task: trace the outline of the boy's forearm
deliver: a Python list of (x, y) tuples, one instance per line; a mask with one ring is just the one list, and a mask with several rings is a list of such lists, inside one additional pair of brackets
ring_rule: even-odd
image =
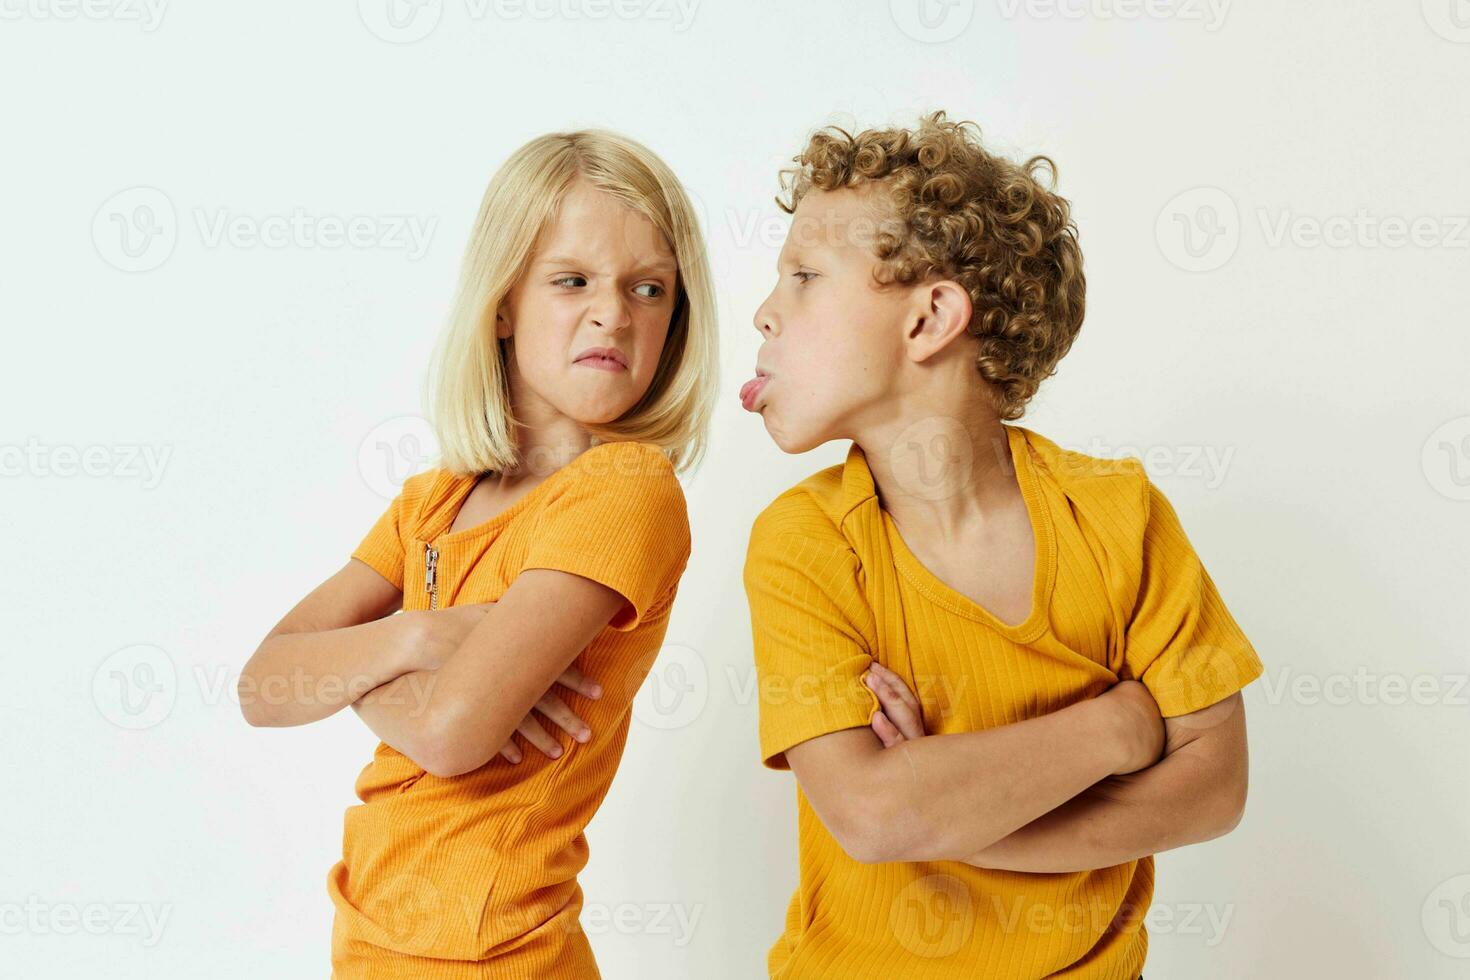
[(1114, 866), (1177, 847), (1209, 840), (1229, 832), (1239, 822), (1244, 796), (1226, 780), (1193, 762), (1187, 748), (1140, 772), (1106, 778), (1075, 797), (964, 861), (977, 867), (1037, 873), (1074, 872)]
[(885, 861), (966, 860), (1044, 815), (1119, 769), (1124, 757), (1113, 706), (1099, 699), (1089, 699), (1052, 713), (992, 729), (906, 741), (875, 755), (874, 791), (865, 798), (895, 800), (897, 812), (883, 814), (879, 821), (891, 837), (877, 846)]
[(374, 621), (337, 629), (275, 634), (266, 638), (242, 670), (238, 688), (242, 712), (251, 725), (274, 727), (302, 725), (325, 718), (361, 697), (365, 693), (387, 683), (411, 668), (410, 626), (403, 613)]

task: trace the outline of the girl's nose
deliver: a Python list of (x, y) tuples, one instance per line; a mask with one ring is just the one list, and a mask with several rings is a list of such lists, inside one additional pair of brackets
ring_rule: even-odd
[(631, 321), (627, 303), (615, 290), (608, 290), (598, 295), (593, 301), (590, 312), (590, 317), (595, 324), (603, 329), (616, 330), (626, 327)]

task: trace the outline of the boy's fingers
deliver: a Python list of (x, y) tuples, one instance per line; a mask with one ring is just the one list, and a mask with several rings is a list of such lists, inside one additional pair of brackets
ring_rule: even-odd
[(549, 757), (554, 758), (559, 757), (562, 751), (560, 746), (557, 742), (531, 715), (527, 715), (516, 729), (536, 748)]
[(584, 721), (571, 711), (559, 697), (548, 693), (536, 703), (536, 708), (554, 723), (580, 742), (586, 742), (590, 737), (590, 730)]
[(900, 696), (894, 683), (885, 680), (879, 675), (870, 675), (871, 680), (869, 685), (879, 699), (883, 711), (905, 738), (914, 739), (923, 737), (925, 733), (921, 718), (917, 714)]
[(906, 738), (915, 739), (923, 737), (925, 733), (918, 703), (899, 676), (880, 667), (876, 675), (877, 681), (873, 688), (886, 712)]
[(870, 725), (883, 743), (885, 748), (890, 748), (904, 740), (904, 736), (893, 724), (881, 710), (874, 715)]
[(902, 699), (917, 716), (920, 712), (920, 702), (901, 677), (881, 664), (877, 664), (879, 676), (895, 689), (898, 697)]
[(600, 685), (586, 677), (582, 672), (573, 667), (569, 667), (558, 679), (558, 683), (587, 697), (594, 699), (599, 698), (602, 692)]
[(507, 742), (505, 746), (500, 750), (499, 754), (512, 764), (518, 764), (522, 757), (519, 749), (512, 740)]

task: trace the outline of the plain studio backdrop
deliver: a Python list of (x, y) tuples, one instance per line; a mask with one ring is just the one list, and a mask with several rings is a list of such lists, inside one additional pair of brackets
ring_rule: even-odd
[(802, 3), (696, 0), (340, 0), (331, 4), (0, 0), (0, 79), (4, 84), (0, 273), (4, 668), (0, 710), (8, 790), (0, 807), (0, 977), (326, 977), (332, 912), (325, 887), (356, 778), (377, 741), (350, 711), (302, 729), (249, 729), (234, 698), (239, 668), (285, 610), (341, 565), (424, 454), (423, 375), (485, 182), (512, 149), (546, 130), (607, 126), (642, 140), (669, 161), (699, 202), (717, 277), (723, 361), (710, 458), (685, 484), (695, 542), (658, 665), (639, 697), (622, 771), (590, 829), (583, 920), (606, 978), (756, 978), (796, 882), (794, 779), (762, 769), (742, 567), (751, 519), (779, 492), (844, 456), (846, 442), (787, 458), (736, 401), (760, 343), (750, 317), (771, 286), (786, 219), (773, 204), (777, 172), (818, 125), (911, 124), (933, 107), (979, 123), (990, 147), (1014, 157), (1050, 154), (1079, 223), (1090, 292), (1081, 337), (1020, 423), (1092, 455), (1142, 455), (1267, 669), (1246, 691), (1252, 768), (1247, 816), (1229, 837), (1159, 856), (1146, 976), (1461, 978), (1470, 967), (1470, 688), (1466, 687), (1470, 527), (1470, 342), (1467, 337), (1470, 6), (1448, 0), (1298, 5), (1192, 0), (950, 0)]

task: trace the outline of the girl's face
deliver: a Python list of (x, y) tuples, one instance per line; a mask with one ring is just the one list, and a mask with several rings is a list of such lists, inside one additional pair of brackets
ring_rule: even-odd
[[(544, 417), (543, 406), (584, 425), (615, 421), (640, 400), (652, 382), (671, 323), (677, 287), (677, 263), (672, 250), (653, 222), (581, 179), (568, 190), (554, 219), (542, 232), (525, 273), (497, 312), (497, 337), (513, 337), (511, 373), (517, 413), (522, 419)], [(528, 404), (538, 398), (545, 406)]]

